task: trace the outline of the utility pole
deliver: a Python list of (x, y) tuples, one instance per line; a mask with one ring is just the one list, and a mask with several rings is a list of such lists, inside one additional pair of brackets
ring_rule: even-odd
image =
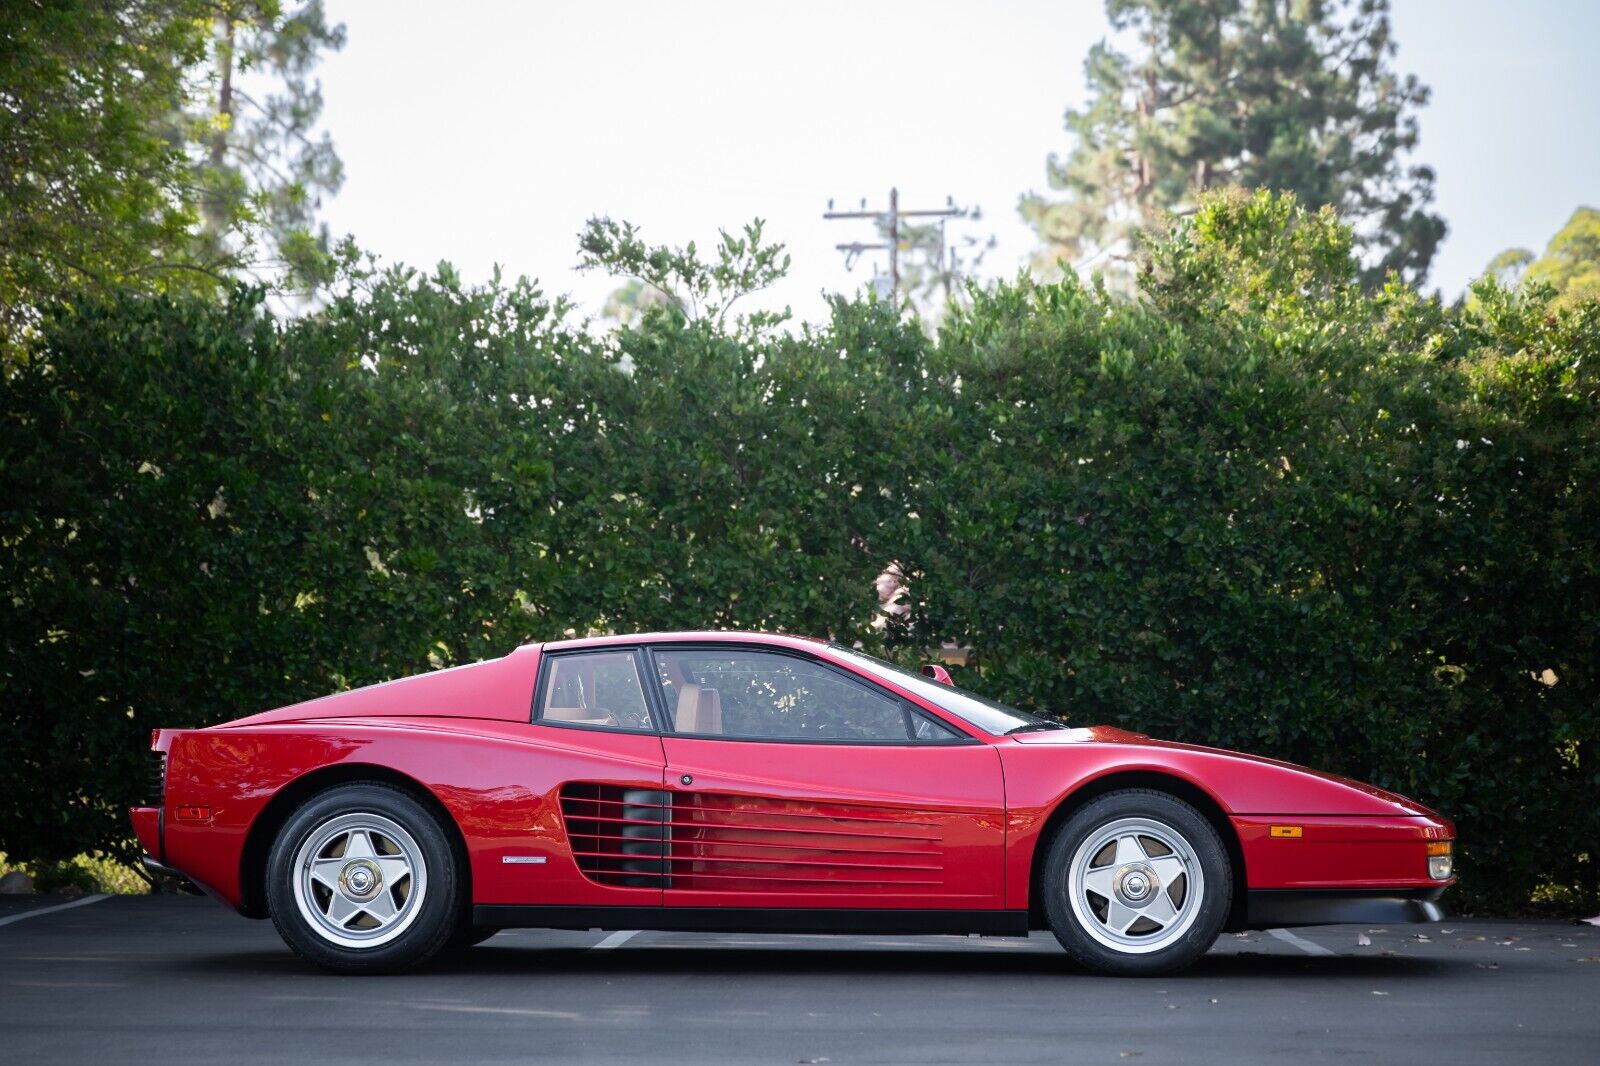
[[(943, 219), (966, 216), (968, 211), (954, 206), (953, 199), (947, 197), (947, 207), (939, 209), (899, 209), (898, 188), (890, 188), (888, 211), (868, 210), (864, 198), (858, 211), (834, 211), (831, 199), (823, 216), (824, 220), (857, 219), (871, 219), (878, 223), (880, 231), (887, 233), (887, 241), (882, 243), (849, 242), (837, 244), (836, 249), (846, 253), (846, 269), (850, 269), (862, 252), (884, 250), (888, 252), (889, 273), (891, 282), (890, 299), (891, 306), (898, 307), (898, 289), (900, 281), (900, 223), (902, 219), (917, 217), (937, 217)], [(943, 270), (943, 224), (941, 222), (940, 265)]]

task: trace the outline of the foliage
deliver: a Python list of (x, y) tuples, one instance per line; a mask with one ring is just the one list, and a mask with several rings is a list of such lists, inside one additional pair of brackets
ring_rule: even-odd
[[(632, 297), (633, 304), (670, 306), (681, 317), (721, 324), (734, 303), (746, 295), (765, 289), (783, 277), (792, 261), (782, 245), (763, 242), (763, 221), (758, 218), (745, 226), (741, 237), (721, 231), (714, 262), (700, 260), (694, 241), (683, 247), (645, 244), (634, 224), (593, 217), (579, 235), (579, 270), (603, 269), (612, 274), (631, 279), (656, 295), (652, 298)], [(761, 325), (773, 325), (779, 320), (762, 314), (751, 321)]]
[(1427, 102), (1428, 90), (1413, 77), (1394, 74), (1387, 0), (1231, 0), (1106, 0), (1112, 28), (1135, 41), (1127, 51), (1105, 41), (1094, 46), (1085, 64), (1091, 100), (1065, 114), (1072, 150), (1048, 163), (1049, 185), (1065, 194), (1059, 201), (1031, 194), (1022, 200), (1022, 213), (1040, 234), (1042, 264), (1053, 265), (1058, 258), (1120, 276), (1140, 237), (1161, 231), (1164, 213), (1189, 214), (1199, 191), (1228, 185), (1289, 191), (1311, 206), (1333, 205), (1354, 229), (1366, 263), (1363, 277), (1376, 288), (1390, 270), (1420, 286), (1446, 226), (1429, 210), (1435, 177), (1429, 168), (1402, 161), (1417, 142), (1416, 110)]
[(296, 285), (326, 281), (350, 250), (334, 247), (312, 220), (321, 195), (337, 190), (340, 166), (329, 141), (311, 136), (322, 101), (310, 74), (321, 52), (342, 44), (343, 27), (327, 27), (318, 0), (285, 15), (275, 0), (36, 0), (8, 5), (0, 68), (0, 201), (0, 347), (17, 343), (37, 322), (41, 308), (98, 289), (215, 289), (231, 273), (245, 269)]
[(324, 102), (314, 72), (324, 52), (340, 50), (346, 38), (343, 25), (328, 25), (321, 0), (309, 0), (291, 12), (277, 0), (207, 0), (211, 30), (203, 93), (195, 93), (177, 135), (189, 141), (193, 184), (203, 225), (198, 235), (201, 259), (231, 263), (255, 276), (280, 280), (290, 288), (310, 289), (332, 282), (345, 250), (336, 249), (326, 226), (315, 219), (323, 197), (336, 193), (343, 181), (342, 166), (328, 134), (315, 135)]
[(601, 320), (615, 326), (636, 326), (641, 323), (644, 315), (652, 308), (674, 305), (674, 301), (657, 289), (636, 278), (631, 278), (611, 292), (605, 301), (599, 314)]
[(1469, 890), (1480, 904), (1516, 905), (1538, 881), (1595, 886), (1593, 861), (1579, 859), (1600, 825), (1589, 797), (1600, 783), (1593, 751), (1600, 732), (1592, 686), (1600, 608), (1600, 528), (1594, 436), (1600, 429), (1595, 305), (1553, 317), (1539, 300), (1484, 286), (1481, 310), (1457, 320), (1402, 287), (1364, 295), (1349, 234), (1327, 210), (1313, 216), (1265, 195), (1212, 197), (1154, 253), (1142, 303), (1124, 306), (1074, 281), (1001, 287), (946, 323), (933, 370), (950, 406), (929, 433), (929, 480), (913, 545), (901, 551), (913, 606), (900, 638), (914, 648), (951, 636), (974, 650), (965, 681), (1006, 699), (1167, 736), (1264, 752), (1394, 787), (1460, 819)]
[(0, 345), (16, 337), (37, 319), (37, 307), (62, 298), (87, 283), (149, 286), (195, 280), (176, 251), (196, 218), (192, 203), (171, 194), (182, 184), (184, 161), (181, 150), (161, 134), (160, 127), (185, 99), (184, 72), (202, 56), (203, 43), (188, 0), (141, 0), (115, 4), (94, 0), (43, 0), (8, 5), (0, 70), (0, 186)]
[(15, 870), (27, 874), (32, 880), (36, 892), (69, 891), (75, 893), (101, 892), (119, 894), (145, 894), (152, 888), (144, 875), (117, 859), (100, 853), (78, 855), (60, 862), (24, 864), (10, 862), (5, 852), (0, 852), (0, 877)]
[[(751, 319), (714, 323), (655, 314), (648, 329), (603, 346), (564, 326), (564, 310), (524, 283), (468, 288), (444, 268), (432, 277), (394, 271), (299, 322), (278, 322), (262, 312), (263, 291), (239, 289), (222, 305), (184, 296), (86, 298), (47, 317), (41, 340), (0, 386), (0, 585), (0, 644), (7, 652), (0, 674), (0, 837), (8, 851), (50, 861), (100, 846), (126, 848), (123, 807), (142, 795), (150, 727), (200, 725), (335, 689), (501, 653), (521, 642), (601, 627), (652, 628), (708, 624), (869, 633), (875, 555), (848, 527), (861, 474), (892, 450), (878, 408), (858, 406), (848, 384), (921, 343), (879, 309), (853, 309), (837, 329), (756, 346)], [(690, 280), (722, 275), (687, 254), (672, 269)], [(734, 262), (766, 257), (751, 238), (728, 245)], [(706, 284), (719, 316), (736, 295)]]
[[(812, 632), (912, 657), (952, 639), (971, 651), (963, 683), (1028, 707), (1294, 759), (1398, 788), (1459, 819), (1467, 897), (1481, 906), (1519, 906), (1542, 883), (1596, 896), (1596, 663), (1600, 656), (1600, 304), (1552, 307), (1548, 290), (1481, 283), (1469, 307), (1447, 308), (1399, 284), (1366, 290), (1355, 237), (1330, 210), (1304, 211), (1289, 197), (1213, 195), (1151, 251), (1141, 301), (1122, 301), (1072, 278), (975, 290), (932, 339), (876, 302), (835, 301), (829, 324), (786, 333), (728, 308), (783, 262), (755, 231), (727, 239), (710, 262), (602, 222), (584, 238), (592, 267), (647, 280), (674, 299), (603, 337), (567, 325), (566, 308), (524, 283), (465, 286), (451, 273), (388, 272), (295, 323), (263, 315), (261, 290), (234, 289), (221, 304), (182, 294), (85, 298), (50, 312), (27, 356), (0, 383), (0, 745), (0, 847), (44, 861), (127, 844), (121, 807), (139, 796), (149, 727), (198, 725), (338, 689), (586, 631), (716, 627)], [(905, 613), (881, 610), (874, 582), (888, 570), (902, 575)]]
[(1579, 207), (1564, 226), (1551, 239), (1542, 255), (1537, 257), (1528, 249), (1516, 248), (1499, 253), (1486, 267), (1486, 274), (1506, 285), (1514, 285), (1520, 281), (1550, 287), (1556, 295), (1556, 306), (1575, 306), (1585, 301), (1600, 299), (1600, 211), (1590, 207)]

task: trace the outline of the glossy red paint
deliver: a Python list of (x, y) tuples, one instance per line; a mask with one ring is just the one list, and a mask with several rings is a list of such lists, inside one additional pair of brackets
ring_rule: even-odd
[[(456, 827), (469, 860), (473, 903), (606, 906), (1027, 910), (1030, 876), (1052, 818), (1088, 791), (1122, 782), (1166, 785), (1198, 799), (1239, 845), (1248, 889), (1430, 889), (1424, 845), (1455, 837), (1451, 822), (1411, 801), (1369, 786), (1272, 760), (1157, 740), (1106, 727), (992, 736), (897, 685), (872, 677), (821, 641), (765, 634), (696, 633), (595, 638), (522, 648), (501, 659), (347, 692), (201, 730), (157, 731), (152, 746), (168, 755), (164, 806), (133, 809), (134, 830), (149, 854), (237, 908), (259, 914), (260, 886), (241, 881), (287, 811), (327, 784), (367, 777), (399, 781), (432, 797)], [(822, 659), (923, 708), (967, 739), (951, 744), (814, 744), (636, 733), (530, 722), (541, 652), (646, 644), (710, 642), (774, 647)], [(671, 829), (666, 876), (604, 877), (609, 825), (661, 808)], [(1273, 838), (1268, 826), (1289, 821), (1304, 828), (1300, 838)], [(567, 818), (587, 818), (578, 848)], [(184, 809), (209, 811), (204, 820), (179, 817)]]
[[(1033, 859), (1051, 814), (1077, 792), (1118, 775), (1153, 775), (1181, 782), (1203, 796), (1232, 825), (1244, 859), (1247, 888), (1258, 889), (1371, 890), (1381, 888), (1427, 888), (1440, 883), (1428, 880), (1424, 843), (1431, 839), (1454, 839), (1454, 825), (1418, 803), (1362, 783), (1268, 759), (1199, 746), (1160, 741), (1114, 728), (1099, 727), (1019, 735), (1000, 742), (1008, 799), (1007, 862), (1008, 906), (1026, 906)], [(1302, 838), (1272, 839), (1266, 826), (1287, 820), (1308, 827)], [(1346, 828), (1335, 836), (1327, 832), (1337, 825)]]
[(371, 716), (398, 718), (415, 717), (482, 718), (524, 722), (529, 719), (540, 648), (526, 645), (504, 657), (395, 680), (263, 712), (229, 723), (232, 727)]
[[(1434, 884), (1427, 875), (1426, 842), (1454, 839), (1451, 823), (1436, 818), (1408, 816), (1337, 817), (1301, 815), (1290, 818), (1232, 817), (1231, 823), (1240, 840), (1250, 871), (1252, 887), (1295, 888), (1417, 888)], [(1271, 838), (1270, 826), (1287, 820), (1303, 829), (1299, 838)]]
[[(887, 907), (961, 909), (1003, 907), (1004, 788), (996, 749), (988, 745), (889, 746), (765, 743), (666, 736), (664, 740), (669, 787), (678, 794), (737, 797), (737, 803), (694, 804), (681, 831), (674, 816), (672, 880), (664, 899), (668, 906)], [(775, 871), (764, 865), (761, 879), (738, 868), (782, 840), (829, 850), (782, 854), (791, 865)], [(741, 847), (725, 844), (715, 826), (740, 825)]]
[(143, 848), (145, 853), (158, 861), (162, 861), (162, 850), (160, 842), (160, 827), (161, 809), (156, 807), (137, 807), (131, 809), (130, 815), (136, 837)]

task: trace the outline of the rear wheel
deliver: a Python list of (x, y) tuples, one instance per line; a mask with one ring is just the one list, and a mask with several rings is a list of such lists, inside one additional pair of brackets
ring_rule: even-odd
[(456, 917), (461, 911), (461, 881), (447, 833), (434, 814), (407, 793), (387, 785), (372, 783), (340, 786), (318, 794), (292, 815), (276, 837), (267, 864), (267, 905), (280, 935), (302, 958), (340, 973), (379, 973), (399, 971), (423, 963), (442, 948), (456, 929)]
[(1233, 890), (1231, 868), (1221, 840), (1210, 822), (1190, 805), (1166, 793), (1132, 788), (1098, 797), (1073, 814), (1057, 833), (1047, 853), (1041, 883), (1049, 925), (1072, 958), (1096, 972), (1127, 976), (1166, 974), (1188, 967), (1209, 949), (1226, 920)]

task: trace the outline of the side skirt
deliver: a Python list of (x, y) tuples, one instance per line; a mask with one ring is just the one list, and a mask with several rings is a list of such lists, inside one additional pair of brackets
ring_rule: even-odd
[(664, 931), (715, 932), (821, 933), (860, 935), (979, 935), (1027, 937), (1029, 930), (1028, 912), (1020, 910), (939, 910), (742, 908), (738, 907), (676, 907), (474, 905), (473, 924), (487, 927), (573, 929), (644, 929)]

